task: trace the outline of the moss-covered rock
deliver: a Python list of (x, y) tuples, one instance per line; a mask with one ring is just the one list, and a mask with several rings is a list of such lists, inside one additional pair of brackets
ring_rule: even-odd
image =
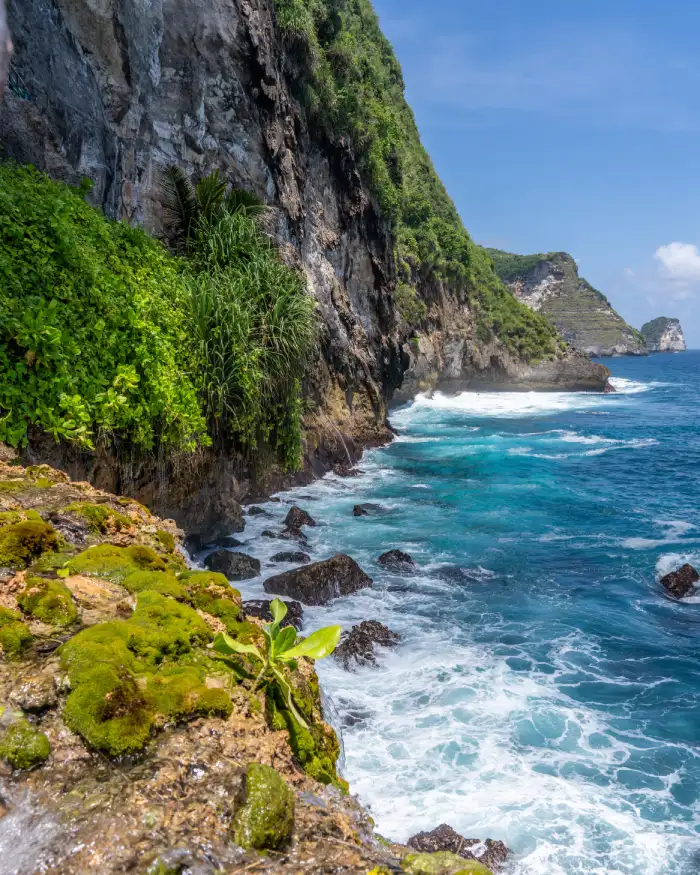
[(14, 769), (29, 769), (45, 761), (49, 757), (51, 749), (48, 737), (23, 718), (12, 723), (0, 736), (0, 757), (8, 762)]
[(442, 851), (437, 853), (427, 854), (411, 854), (405, 857), (402, 862), (402, 870), (409, 875), (492, 875), (491, 871), (482, 864), (474, 860), (467, 860), (450, 852)]
[(128, 547), (118, 547), (106, 544), (91, 547), (74, 557), (70, 562), (67, 567), (70, 574), (81, 574), (87, 576), (100, 577), (114, 583), (122, 584), (129, 575), (137, 571), (167, 571), (168, 567), (164, 560), (153, 550), (140, 544)]
[(264, 765), (253, 763), (248, 766), (246, 777), (246, 802), (236, 813), (231, 825), (233, 840), (242, 847), (260, 850), (280, 848), (289, 838), (294, 824), (294, 793), (274, 769)]
[(122, 582), (122, 586), (133, 594), (149, 590), (179, 600), (187, 600), (187, 591), (172, 573), (160, 571), (135, 571), (128, 575)]
[(166, 552), (171, 553), (175, 551), (175, 537), (170, 533), (163, 530), (157, 530), (155, 534), (156, 538)]
[(81, 518), (87, 523), (91, 531), (96, 534), (105, 534), (111, 531), (119, 531), (132, 527), (132, 521), (126, 516), (114, 510), (107, 505), (84, 502), (76, 502), (65, 508), (65, 512), (72, 514)]
[[(231, 699), (223, 688), (209, 689), (206, 685), (207, 656), (197, 657), (196, 648), (212, 639), (211, 630), (192, 608), (148, 589), (138, 595), (136, 608), (130, 620), (118, 620), (97, 625), (81, 632), (61, 647), (61, 658), (68, 673), (72, 690), (64, 710), (65, 722), (92, 746), (113, 756), (136, 752), (146, 744), (154, 729), (166, 723), (196, 716), (229, 716), (232, 709)], [(194, 661), (183, 666), (175, 662), (183, 657)]]
[(27, 566), (44, 552), (59, 550), (60, 540), (52, 526), (40, 520), (26, 519), (20, 522), (13, 523), (0, 527), (0, 566), (22, 568)]
[(231, 586), (224, 575), (214, 572), (198, 572), (188, 571), (178, 575), (179, 581), (187, 587), (188, 600), (195, 608), (221, 620), (229, 633), (244, 640), (255, 640), (259, 635), (259, 629), (252, 624), (244, 624), (240, 622), (242, 601), (240, 592)]
[(9, 657), (14, 657), (20, 654), (23, 649), (28, 645), (32, 638), (32, 636), (27, 627), (21, 620), (20, 615), (16, 612), (6, 608), (0, 607), (0, 644), (3, 654)]
[(31, 576), (27, 580), (26, 587), (18, 598), (18, 603), (23, 612), (30, 615), (36, 619), (52, 625), (69, 626), (78, 620), (78, 612), (69, 589), (61, 581)]

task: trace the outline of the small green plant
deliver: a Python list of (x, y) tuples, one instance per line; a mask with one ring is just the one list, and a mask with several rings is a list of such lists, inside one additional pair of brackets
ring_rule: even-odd
[(309, 728), (294, 704), (292, 688), (281, 670), (281, 665), (292, 664), (301, 656), (316, 660), (328, 657), (336, 648), (342, 631), (340, 626), (329, 626), (318, 630), (296, 644), (297, 634), (294, 626), (280, 627), (287, 613), (287, 607), (280, 599), (274, 599), (270, 606), (273, 622), (263, 627), (264, 647), (262, 651), (256, 646), (242, 643), (223, 633), (219, 633), (212, 644), (213, 649), (224, 656), (238, 654), (255, 657), (262, 665), (255, 683), (256, 688), (266, 675), (270, 682), (277, 684), (284, 696), (290, 711), (296, 720), (305, 729)]

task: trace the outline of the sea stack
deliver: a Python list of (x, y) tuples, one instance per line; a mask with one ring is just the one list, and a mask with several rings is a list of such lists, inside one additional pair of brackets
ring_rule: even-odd
[(675, 318), (659, 317), (642, 326), (641, 332), (645, 339), (647, 347), (650, 353), (659, 352), (685, 352), (687, 348), (682, 328), (679, 320)]

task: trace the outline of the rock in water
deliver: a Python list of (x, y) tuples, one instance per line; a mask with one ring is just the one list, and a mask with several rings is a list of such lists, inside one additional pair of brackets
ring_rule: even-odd
[(355, 517), (368, 516), (369, 514), (367, 509), (361, 505), (355, 505), (353, 508), (353, 514)]
[(410, 555), (398, 549), (394, 549), (383, 554), (377, 559), (378, 564), (391, 570), (405, 572), (414, 570), (417, 565)]
[(269, 513), (262, 508), (258, 506), (252, 506), (248, 508), (247, 512), (249, 516), (263, 516), (261, 515), (269, 516)]
[(687, 348), (680, 321), (674, 318), (660, 317), (642, 325), (641, 332), (645, 339), (648, 350), (653, 353), (660, 352), (685, 352)]
[(338, 554), (332, 558), (274, 576), (265, 581), (264, 588), (266, 592), (290, 597), (312, 606), (324, 605), (338, 597), (351, 594), (365, 588), (372, 586), (373, 581), (352, 558), (344, 554)]
[[(248, 616), (252, 616), (267, 622), (272, 622), (272, 615), (270, 609), (271, 600), (252, 600), (243, 602), (243, 611)], [(283, 602), (287, 608), (287, 614), (281, 625), (282, 629), (286, 626), (292, 626), (299, 631), (303, 628), (303, 608), (300, 602), (293, 600)]]
[(695, 588), (695, 584), (700, 580), (700, 575), (696, 569), (689, 564), (686, 564), (678, 570), (668, 574), (661, 579), (661, 584), (675, 597), (679, 599), (684, 597), (691, 593)]
[(477, 839), (467, 839), (457, 833), (453, 828), (446, 824), (442, 824), (430, 832), (422, 832), (415, 835), (408, 840), (407, 845), (417, 851), (424, 853), (450, 852), (466, 859), (474, 859), (492, 869), (496, 869), (504, 864), (510, 852), (504, 842), (488, 839), (484, 842)]
[(351, 670), (353, 663), (360, 665), (376, 665), (375, 646), (386, 647), (395, 647), (400, 641), (402, 637), (377, 621), (369, 620), (351, 628), (348, 633), (344, 633), (338, 646), (332, 655), (340, 662), (346, 670)]
[(260, 575), (260, 561), (244, 553), (231, 552), (227, 550), (219, 550), (206, 557), (204, 564), (210, 570), (224, 574), (230, 580), (234, 581), (250, 579)]
[(310, 561), (310, 557), (308, 554), (301, 551), (284, 551), (276, 554), (271, 557), (270, 561), (274, 563), (286, 563), (305, 564)]
[(286, 527), (293, 532), (300, 530), (302, 526), (316, 527), (316, 521), (304, 510), (294, 505), (289, 511), (284, 521)]

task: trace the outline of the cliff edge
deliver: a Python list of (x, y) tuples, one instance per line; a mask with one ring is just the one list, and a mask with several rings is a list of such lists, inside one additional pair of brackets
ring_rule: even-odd
[(641, 332), (644, 337), (649, 352), (681, 352), (686, 351), (687, 347), (680, 321), (675, 318), (659, 317), (642, 326)]

